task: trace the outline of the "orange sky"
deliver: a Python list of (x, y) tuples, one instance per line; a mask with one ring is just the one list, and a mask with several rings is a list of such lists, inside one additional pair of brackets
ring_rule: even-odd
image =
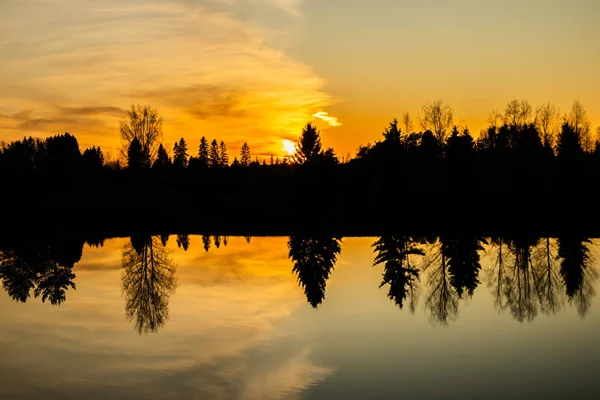
[(298, 0), (106, 0), (10, 0), (0, 3), (0, 138), (7, 141), (30, 135), (42, 137), (67, 131), (78, 137), (82, 149), (95, 144), (115, 153), (119, 145), (118, 122), (131, 103), (153, 105), (164, 118), (164, 140), (169, 148), (182, 136), (194, 152), (202, 135), (225, 141), (234, 156), (246, 140), (255, 154), (284, 155), (283, 139), (295, 140), (306, 121), (315, 121), (322, 130), (324, 146), (332, 146), (340, 156), (355, 152), (360, 144), (378, 139), (388, 122), (408, 110), (416, 123), (422, 103), (441, 97), (454, 108), (457, 124), (468, 126), (476, 134), (483, 128), (489, 111), (500, 109), (513, 98), (529, 100), (535, 106), (552, 100), (565, 112), (575, 98), (585, 105), (594, 127), (600, 123), (600, 79), (596, 76), (600, 59), (600, 30), (594, 17), (600, 14), (600, 3), (589, 0), (574, 2), (560, 0), (498, 1), (459, 0), (450, 4), (441, 0), (418, 1)]

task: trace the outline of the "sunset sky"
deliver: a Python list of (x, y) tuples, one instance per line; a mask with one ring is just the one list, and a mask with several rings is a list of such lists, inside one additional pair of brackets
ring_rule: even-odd
[(418, 129), (417, 119), (423, 102), (442, 98), (454, 108), (457, 124), (468, 126), (476, 135), (493, 109), (501, 110), (510, 99), (527, 99), (535, 106), (550, 101), (566, 112), (575, 98), (585, 106), (594, 127), (600, 124), (600, 3), (596, 0), (420, 0), (62, 0), (0, 0), (0, 139), (8, 141), (31, 135), (43, 137), (67, 131), (78, 137), (82, 149), (96, 144), (114, 153), (119, 145), (118, 123), (131, 103), (153, 105), (164, 119), (164, 140), (169, 148), (182, 136), (195, 154), (201, 135), (225, 141), (234, 155), (246, 140), (255, 154), (284, 155), (284, 139), (295, 140), (307, 121), (318, 122), (325, 146), (333, 146), (338, 155), (354, 154), (359, 144), (377, 140), (390, 120), (410, 111)]

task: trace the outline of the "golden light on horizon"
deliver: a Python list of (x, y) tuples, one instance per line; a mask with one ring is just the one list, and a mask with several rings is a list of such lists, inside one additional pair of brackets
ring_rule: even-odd
[(283, 139), (282, 142), (282, 148), (287, 154), (288, 155), (292, 155), (296, 152), (296, 148), (295, 144), (291, 141), (287, 139)]

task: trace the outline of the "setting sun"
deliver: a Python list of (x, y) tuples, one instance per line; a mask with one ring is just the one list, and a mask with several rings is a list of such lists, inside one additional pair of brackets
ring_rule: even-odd
[(282, 147), (284, 151), (286, 151), (288, 155), (293, 155), (295, 152), (296, 151), (295, 144), (291, 141), (287, 139), (283, 139), (282, 144), (283, 147)]

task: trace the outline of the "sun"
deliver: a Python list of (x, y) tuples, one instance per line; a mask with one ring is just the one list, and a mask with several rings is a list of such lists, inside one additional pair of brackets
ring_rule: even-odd
[(282, 148), (288, 155), (292, 155), (296, 152), (296, 148), (294, 143), (291, 141), (287, 139), (283, 139), (282, 142)]

